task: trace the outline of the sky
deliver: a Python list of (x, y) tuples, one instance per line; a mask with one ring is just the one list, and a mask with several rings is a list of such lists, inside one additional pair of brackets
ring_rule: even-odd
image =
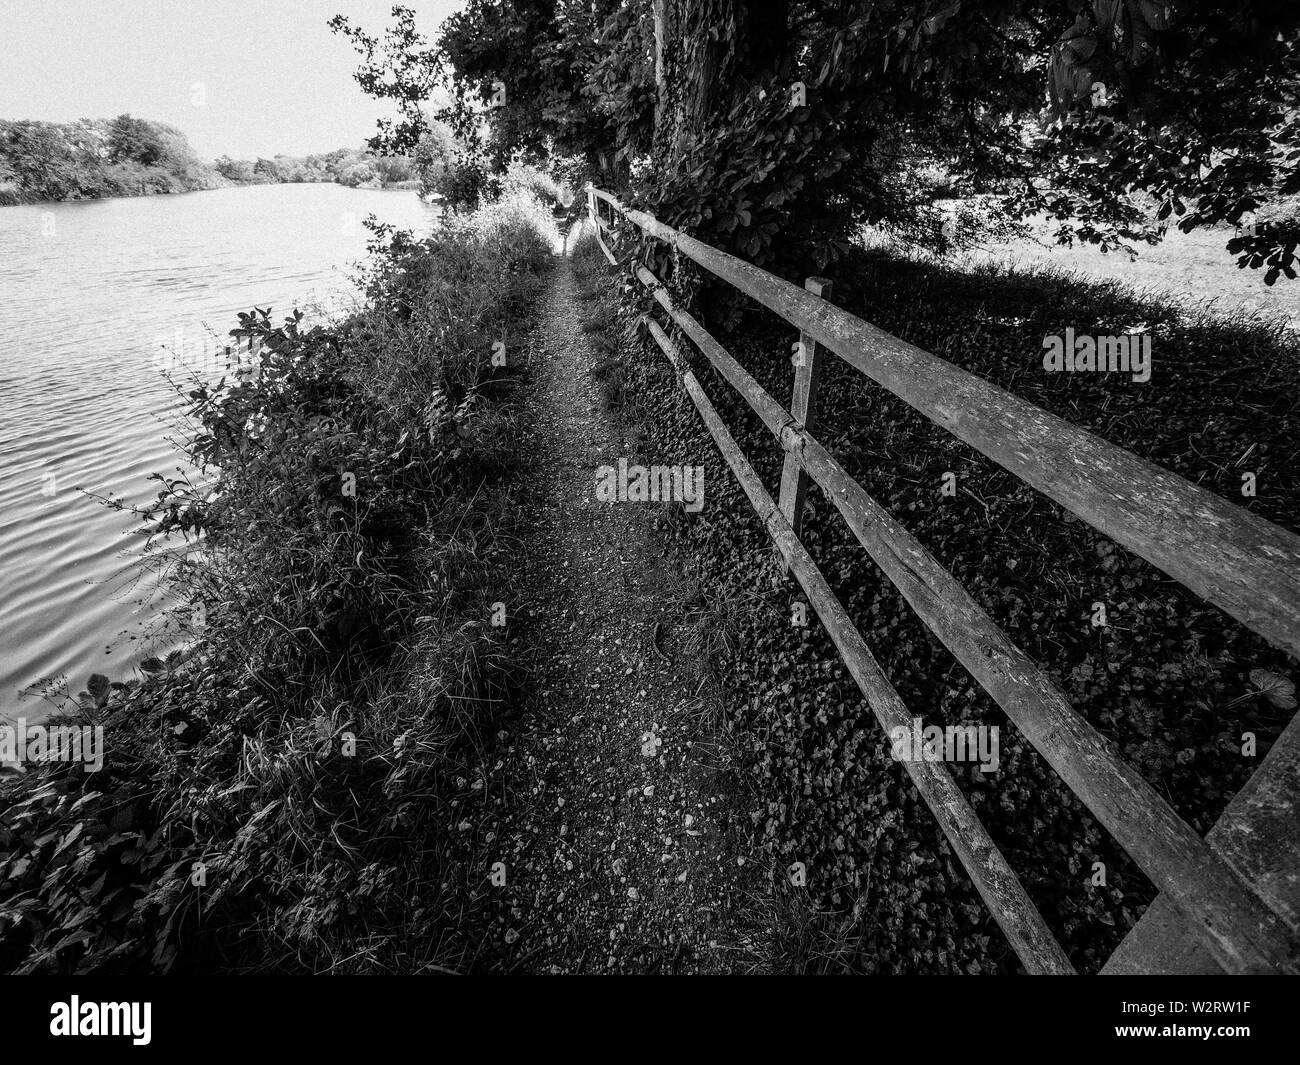
[[(200, 156), (248, 158), (307, 154), (357, 146), (375, 132), (376, 118), (392, 113), (389, 104), (365, 96), (352, 77), (357, 57), (348, 41), (327, 28), (329, 18), (340, 13), (376, 37), (390, 24), (393, 0), (0, 0), (0, 118), (60, 121), (111, 117), (125, 113), (170, 124), (185, 133)], [(464, 0), (402, 0), (416, 12), (416, 27), (431, 38), (445, 16), (463, 6)]]

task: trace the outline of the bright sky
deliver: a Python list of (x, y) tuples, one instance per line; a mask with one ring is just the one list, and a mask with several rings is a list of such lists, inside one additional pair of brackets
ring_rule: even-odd
[[(390, 23), (390, 0), (0, 0), (0, 118), (60, 121), (130, 114), (171, 124), (186, 133), (200, 156), (269, 157), (275, 154), (301, 155), (357, 145), (375, 132), (375, 119), (390, 112), (386, 103), (366, 97), (352, 77), (357, 58), (349, 42), (325, 25), (334, 14), (342, 14), (377, 38)], [(430, 38), (446, 15), (463, 6), (463, 0), (404, 0), (416, 13), (416, 26)]]

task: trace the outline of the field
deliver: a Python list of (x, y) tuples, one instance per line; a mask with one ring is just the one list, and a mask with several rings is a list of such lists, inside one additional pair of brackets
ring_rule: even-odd
[(1091, 246), (1062, 247), (1052, 242), (1046, 225), (1038, 223), (1025, 238), (992, 244), (966, 255), (963, 262), (1046, 267), (1080, 274), (1098, 281), (1118, 281), (1155, 299), (1167, 299), (1228, 315), (1258, 316), (1267, 321), (1279, 321), (1294, 329), (1300, 328), (1300, 287), (1284, 278), (1271, 287), (1264, 284), (1263, 272), (1236, 268), (1235, 257), (1223, 249), (1234, 232), (1229, 229), (1198, 230), (1188, 234), (1172, 230), (1161, 244), (1140, 247), (1135, 258), (1121, 252), (1103, 253)]

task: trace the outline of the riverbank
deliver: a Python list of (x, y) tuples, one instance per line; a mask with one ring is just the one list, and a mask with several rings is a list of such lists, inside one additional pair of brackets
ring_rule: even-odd
[(186, 463), (175, 447), (188, 433), (178, 419), (183, 401), (167, 378), (191, 386), (192, 376), (217, 379), (236, 313), (254, 305), (270, 309), (276, 321), (300, 308), (312, 324), (344, 318), (359, 302), (353, 275), (367, 253), (366, 217), (427, 236), (442, 214), (412, 192), (368, 191), (331, 184), (234, 187), (197, 194), (13, 207), (0, 212), (0, 351), (5, 365), (0, 394), (7, 417), (0, 420), (0, 512), (0, 571), (6, 574), (5, 596), (0, 597), (0, 722), (43, 717), (52, 707), (40, 694), (48, 687), (80, 690), (93, 672), (124, 681), (134, 676), (141, 660), (166, 654), (171, 645), (154, 637), (154, 618), (168, 602), (153, 573), (135, 565), (143, 543), (131, 513), (107, 508), (99, 499), (114, 499), (131, 508), (148, 504), (159, 486), (149, 476)]
[(129, 183), (116, 184), (107, 190), (76, 194), (61, 198), (46, 197), (22, 190), (13, 185), (0, 183), (0, 206), (33, 206), (146, 196), (167, 195), (279, 184), (332, 184), (371, 191), (420, 191), (421, 183), (417, 180), (405, 180), (389, 183), (371, 181), (351, 186), (343, 182), (319, 180), (287, 181), (233, 181), (216, 176), (212, 180), (190, 185), (173, 179), (164, 173), (132, 178)]
[(0, 120), (0, 206), (51, 203), (203, 191), (247, 185), (332, 182), (358, 189), (418, 189), (423, 187), (407, 157), (379, 157), (365, 150), (344, 149), (303, 157), (277, 156), (273, 159), (233, 160), (224, 155), (212, 163), (199, 159), (182, 132), (165, 124), (120, 114), (116, 119), (85, 119), (67, 123)]
[(104, 728), (105, 767), (94, 775), (68, 764), (34, 765), (0, 792), (5, 858), (0, 884), (0, 968), (19, 971), (322, 971), (350, 959), (355, 969), (456, 965), (455, 931), (445, 865), (461, 779), (473, 779), (485, 741), (519, 681), (493, 617), (499, 537), (508, 524), (495, 486), (514, 460), (509, 394), (520, 370), (510, 345), (553, 263), (554, 224), (535, 199), (507, 191), (502, 201), (415, 242), (396, 236), (371, 264), (364, 305), (336, 327), (308, 327), (300, 315), (242, 314), (235, 333), (261, 350), (239, 373), (188, 392), (189, 462), (217, 479), (201, 492), (187, 475), (165, 479), (147, 514), (178, 606), (171, 623), (194, 642), (190, 655), (153, 664), (143, 680), (116, 684), (97, 676), (65, 712)]
[[(138, 192), (122, 191), (109, 194), (58, 200), (27, 197), (14, 190), (0, 187), (0, 207), (11, 206), (33, 206), (85, 202), (89, 200), (98, 200), (153, 196), (177, 195), (187, 193), (212, 191), (269, 184), (262, 182), (239, 183), (233, 182), (221, 182), (213, 185), (196, 188), (167, 188), (147, 187)], [(369, 191), (419, 191), (419, 182), (404, 181), (389, 185), (369, 184), (356, 187)], [(334, 182), (281, 182), (275, 184), (341, 184)]]

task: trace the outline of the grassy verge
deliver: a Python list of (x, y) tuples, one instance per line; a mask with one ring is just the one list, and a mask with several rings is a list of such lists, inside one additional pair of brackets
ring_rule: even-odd
[(0, 787), (0, 969), (22, 972), (257, 971), (411, 971), (459, 966), (475, 946), (457, 938), (458, 916), (480, 877), (456, 840), (460, 812), (520, 677), (491, 623), (495, 560), (510, 517), (499, 485), (512, 457), (510, 397), (522, 369), (511, 343), (552, 264), (553, 222), (535, 198), (517, 190), (417, 243), (399, 233), (377, 243), (363, 309), (336, 326), (307, 328), (298, 317), (276, 323), (265, 310), (242, 315), (235, 334), (261, 343), (260, 355), (240, 372), (190, 390), (191, 461), (216, 479), (210, 486), (165, 479), (147, 519), (161, 540), (187, 648), (128, 686), (96, 678), (69, 714), (104, 726), (107, 758), (100, 773), (47, 763)]
[[(821, 383), (818, 438), (976, 597), (1010, 636), (1053, 675), (1071, 702), (1203, 834), (1253, 771), (1294, 710), (1250, 681), (1256, 668), (1289, 678), (1292, 664), (1257, 637), (1025, 486), (832, 356)], [(791, 624), (798, 588), (778, 575), (767, 539), (656, 347), (650, 346), (625, 385), (653, 415), (646, 428), (665, 457), (706, 454), (707, 505), (697, 520), (677, 528), (683, 551), (696, 558), (714, 595), (742, 603), (734, 647), (721, 651), (729, 685), (728, 715), (742, 735), (764, 804), (755, 814), (777, 864), (801, 861), (808, 867), (808, 896), (780, 909), (795, 928), (830, 927), (835, 947), (812, 952), (831, 968), (878, 972), (998, 972), (1019, 967), (906, 778), (821, 626)], [(834, 277), (837, 301), (862, 317), (1289, 528), (1300, 528), (1300, 487), (1293, 460), (1297, 407), (1293, 385), (1300, 349), (1293, 335), (1252, 320), (1190, 313), (1105, 285), (1034, 270), (981, 269), (967, 272), (865, 252), (842, 264)], [(1153, 888), (877, 571), (831, 505), (814, 490), (804, 540), (905, 701), (926, 723), (1000, 726), (1001, 771), (986, 776), (969, 764), (950, 768), (1078, 967), (1094, 972), (1151, 901)], [(1140, 386), (1119, 375), (1043, 373), (1042, 338), (1068, 327), (1097, 336), (1142, 329), (1153, 336), (1153, 382)], [(726, 345), (774, 396), (789, 399), (791, 327), (754, 309), (726, 334)], [(699, 359), (701, 381), (773, 495), (777, 493), (781, 452), (744, 402)], [(1242, 471), (1257, 474), (1258, 496), (1241, 497)], [(939, 491), (949, 470), (962, 488), (953, 498)], [(772, 967), (805, 966), (801, 948)], [(1106, 603), (1108, 624), (1092, 624), (1096, 602)], [(1245, 733), (1257, 738), (1253, 755), (1242, 753)], [(1105, 867), (1105, 884), (1093, 883), (1098, 861)]]
[[(1285, 278), (1273, 286), (1265, 285), (1263, 271), (1236, 268), (1234, 257), (1225, 251), (1225, 245), (1237, 232), (1231, 227), (1200, 229), (1184, 234), (1174, 228), (1159, 245), (1139, 247), (1136, 259), (1122, 253), (1104, 254), (1091, 245), (1064, 247), (1054, 244), (1047, 224), (1036, 220), (1020, 238), (994, 242), (967, 255), (971, 263), (992, 262), (1074, 271), (1096, 281), (1115, 281), (1134, 290), (1148, 290), (1153, 301), (1173, 300), (1213, 310), (1221, 315), (1251, 315), (1290, 323), (1291, 329), (1300, 328), (1300, 299)], [(1294, 211), (1294, 204), (1282, 209)]]

